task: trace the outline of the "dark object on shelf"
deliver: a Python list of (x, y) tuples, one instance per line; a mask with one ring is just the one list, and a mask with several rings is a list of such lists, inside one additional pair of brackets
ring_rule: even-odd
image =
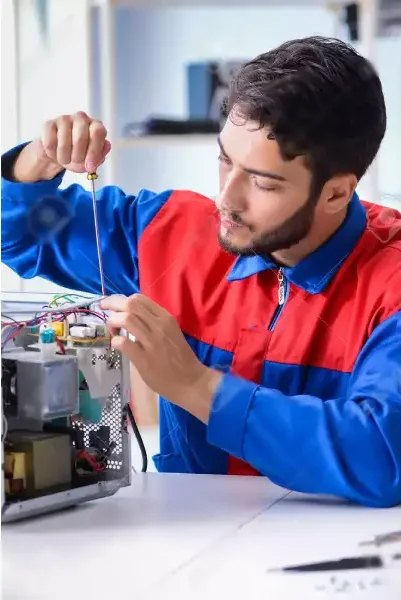
[(359, 8), (357, 3), (350, 3), (345, 8), (345, 18), (346, 24), (348, 28), (350, 39), (350, 41), (358, 41), (359, 37)]
[(191, 119), (209, 119), (221, 123), (225, 120), (223, 106), (228, 94), (230, 82), (238, 70), (246, 61), (244, 60), (234, 60), (232, 61), (214, 61), (191, 63), (187, 64), (187, 70), (186, 74), (187, 82), (187, 94), (188, 114)]
[(219, 133), (220, 129), (220, 124), (211, 120), (205, 119), (193, 119), (185, 120), (161, 118), (151, 118), (141, 123), (129, 123), (124, 127), (123, 134), (124, 137), (138, 137), (156, 135), (175, 135), (198, 134), (206, 134)]
[[(401, 0), (378, 0), (377, 7), (376, 37), (385, 38), (399, 35), (401, 30)], [(348, 30), (348, 34), (351, 42), (356, 42), (361, 41), (362, 32), (361, 29), (361, 5), (355, 2), (350, 2), (344, 8), (344, 22)]]

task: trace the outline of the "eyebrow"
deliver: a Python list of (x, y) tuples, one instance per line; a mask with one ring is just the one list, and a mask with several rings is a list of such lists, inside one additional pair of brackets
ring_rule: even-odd
[[(243, 170), (248, 173), (267, 178), (277, 181), (284, 182), (288, 180), (284, 177), (275, 173), (253, 169), (243, 167)], [(225, 150), (221, 140), (220, 135), (217, 139), (218, 144), (223, 155), (229, 157)]]

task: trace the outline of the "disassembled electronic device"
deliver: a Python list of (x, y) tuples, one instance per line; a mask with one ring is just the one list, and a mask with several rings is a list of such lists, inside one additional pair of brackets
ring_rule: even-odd
[(128, 427), (129, 420), (141, 449), (143, 461), (142, 471), (146, 470), (147, 461), (146, 452), (130, 407), (129, 363), (121, 354), (112, 348), (106, 322), (108, 317), (98, 306), (99, 298), (86, 298), (75, 300), (78, 295), (71, 294), (67, 296), (58, 295), (47, 306), (27, 314), (26, 305), (22, 312), (18, 303), (7, 303), (2, 316), (2, 522), (6, 523), (46, 513), (114, 494), (122, 487), (131, 484), (131, 450)]

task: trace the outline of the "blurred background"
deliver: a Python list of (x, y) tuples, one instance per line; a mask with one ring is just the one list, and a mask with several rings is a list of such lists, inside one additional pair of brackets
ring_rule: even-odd
[[(378, 159), (360, 185), (359, 193), (364, 198), (401, 210), (401, 0), (361, 0), (357, 3), (333, 0), (141, 0), (1, 0), (2, 89), (1, 94), (1, 152), (39, 134), (44, 120), (81, 109), (104, 121), (114, 150), (100, 172), (100, 184), (115, 184), (134, 194), (143, 187), (157, 191), (169, 188), (188, 188), (213, 196), (217, 191), (216, 134), (219, 124), (219, 100), (236, 65), (289, 39), (315, 34), (339, 37), (351, 42), (374, 63), (382, 79), (388, 112), (388, 129)], [(33, 296), (59, 292), (59, 288), (38, 278), (23, 282), (2, 264), (2, 292), (11, 298), (22, 293)], [(157, 422), (155, 398), (139, 382), (137, 395), (141, 424)], [(77, 176), (75, 180), (87, 186), (85, 177)], [(196, 127), (187, 120), (199, 119)], [(67, 176), (64, 185), (74, 180)]]

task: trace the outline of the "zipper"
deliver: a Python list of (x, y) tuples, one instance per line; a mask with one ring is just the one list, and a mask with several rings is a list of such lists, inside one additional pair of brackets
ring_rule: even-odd
[(281, 267), (278, 271), (277, 276), (279, 284), (278, 291), (278, 305), (281, 306), (284, 304), (285, 298), (285, 292), (284, 275), (282, 270)]
[(272, 320), (268, 329), (272, 331), (284, 307), (287, 297), (288, 287), (288, 283), (284, 276), (282, 268), (279, 268), (277, 273), (278, 283), (278, 292), (277, 290), (278, 298), (278, 305), (274, 314)]

